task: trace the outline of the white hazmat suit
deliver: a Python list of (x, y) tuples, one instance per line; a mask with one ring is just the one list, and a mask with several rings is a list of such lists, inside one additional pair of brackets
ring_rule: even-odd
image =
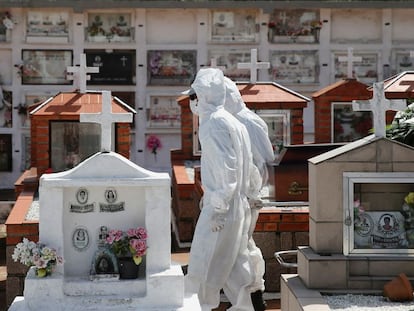
[(201, 161), (201, 179), (204, 191), (203, 204), (194, 235), (191, 248), (186, 283), (187, 292), (197, 293), (203, 310), (210, 310), (217, 307), (220, 302), (220, 292), (222, 288), (233, 306), (228, 310), (239, 311), (253, 311), (249, 287), (252, 281), (251, 265), (249, 261), (248, 242), (248, 232), (250, 224), (250, 208), (246, 194), (250, 196), (258, 196), (260, 190), (257, 186), (261, 176), (252, 161), (250, 141), (246, 128), (229, 113), (224, 109), (225, 93), (224, 77), (221, 69), (207, 68), (199, 71), (192, 85), (198, 99), (197, 109), (192, 106), (193, 112), (199, 115), (199, 138), (202, 150)]
[[(260, 189), (267, 183), (268, 179), (267, 164), (273, 162), (274, 158), (274, 153), (272, 145), (268, 135), (268, 127), (264, 120), (248, 108), (244, 102), (237, 86), (231, 79), (225, 77), (226, 93), (226, 99), (224, 107), (229, 112), (246, 127), (250, 138), (254, 165), (258, 168), (262, 177), (260, 184)], [(261, 251), (256, 245), (252, 236), (254, 231), (259, 214), (260, 207), (256, 206), (257, 201), (253, 198), (251, 206), (251, 223), (249, 231), (249, 242), (248, 246), (251, 256), (250, 260), (253, 264), (253, 268), (254, 280), (250, 288), (252, 293), (259, 291), (263, 292), (265, 288), (263, 276), (265, 271), (265, 263)]]

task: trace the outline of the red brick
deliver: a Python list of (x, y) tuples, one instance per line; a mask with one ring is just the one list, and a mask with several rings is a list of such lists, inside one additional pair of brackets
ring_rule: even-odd
[[(278, 230), (278, 223), (273, 223), (267, 222), (263, 224), (263, 231), (271, 231), (273, 232)], [(279, 225), (281, 225), (280, 223)]]
[(309, 224), (307, 223), (280, 223), (279, 226), (279, 231), (284, 232), (300, 232), (309, 231)]
[(294, 216), (294, 220), (297, 222), (308, 222), (309, 220), (309, 214), (295, 214)]
[(259, 217), (257, 222), (264, 222), (262, 223), (269, 222), (280, 222), (281, 218), (281, 216), (280, 214), (272, 213), (261, 213), (260, 212)]

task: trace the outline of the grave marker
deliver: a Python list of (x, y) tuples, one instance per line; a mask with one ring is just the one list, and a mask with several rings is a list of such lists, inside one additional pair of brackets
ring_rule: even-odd
[(250, 69), (250, 82), (253, 84), (257, 82), (257, 70), (262, 69), (266, 69), (270, 68), (270, 63), (268, 62), (258, 62), (257, 57), (257, 49), (251, 49), (251, 61), (248, 63), (238, 63), (237, 66), (238, 69)]
[(74, 75), (69, 75), (66, 77), (70, 80), (74, 80), (78, 85), (80, 93), (84, 93), (86, 92), (86, 88), (87, 80), (90, 80), (90, 75), (87, 74), (90, 73), (99, 73), (99, 67), (87, 67), (86, 60), (86, 56), (84, 53), (80, 55), (80, 65), (78, 66), (71, 66), (67, 67), (67, 73), (71, 73)]
[(384, 88), (384, 82), (378, 82), (373, 84), (373, 99), (366, 101), (357, 101), (355, 99), (352, 103), (353, 109), (355, 111), (372, 111), (373, 115), (373, 121), (374, 133), (376, 137), (386, 137), (386, 110), (392, 110), (397, 111), (407, 109), (406, 100), (398, 99), (400, 100), (389, 100), (385, 97)]
[(351, 79), (354, 77), (353, 70), (353, 63), (356, 62), (360, 62), (362, 61), (362, 57), (359, 57), (353, 56), (353, 48), (349, 47), (348, 49), (347, 56), (339, 56), (338, 59), (339, 62), (347, 62), (347, 78)]
[(112, 123), (121, 122), (132, 122), (132, 113), (112, 113), (111, 91), (102, 91), (102, 113), (80, 113), (80, 122), (87, 122), (96, 123), (100, 124), (101, 128), (101, 151), (108, 152), (112, 150)]

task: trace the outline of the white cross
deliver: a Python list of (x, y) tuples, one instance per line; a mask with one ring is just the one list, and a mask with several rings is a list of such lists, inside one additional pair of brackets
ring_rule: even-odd
[(282, 23), (282, 24), (286, 24), (287, 16), (286, 12), (284, 11), (279, 13), (279, 18), (281, 19)]
[(216, 68), (222, 70), (224, 73), (224, 70), (227, 68), (224, 66), (219, 66), (217, 63), (217, 58), (212, 58), (210, 62), (210, 67), (208, 68)]
[(90, 73), (99, 73), (99, 67), (87, 67), (86, 60), (86, 56), (84, 53), (80, 55), (80, 63), (79, 67), (77, 66), (71, 66), (67, 67), (67, 73), (73, 73), (73, 75), (68, 75), (67, 79), (71, 80), (75, 80), (75, 76), (77, 79), (77, 83), (78, 81), (80, 93), (85, 93), (86, 91), (86, 86), (87, 80), (90, 80), (90, 75), (87, 74)]
[(124, 56), (123, 57), (119, 59), (122, 61), (123, 67), (125, 67), (126, 63), (126, 61), (129, 59)]
[(87, 122), (96, 123), (100, 124), (101, 128), (101, 151), (108, 152), (112, 150), (112, 123), (121, 122), (132, 122), (132, 113), (112, 113), (111, 91), (102, 91), (102, 113), (80, 113), (80, 122)]
[(373, 98), (367, 101), (359, 102), (353, 99), (352, 106), (354, 111), (372, 111), (373, 117), (373, 121), (374, 133), (376, 137), (386, 137), (386, 110), (392, 110), (397, 111), (406, 109), (407, 105), (405, 99), (392, 100), (388, 100), (385, 96), (384, 87), (384, 82), (378, 82), (373, 84)]
[(257, 59), (257, 49), (251, 49), (251, 59), (250, 63), (238, 63), (237, 66), (238, 69), (250, 69), (250, 82), (252, 83), (256, 83), (257, 79), (257, 70), (260, 69), (266, 69), (270, 68), (270, 63), (268, 62), (258, 62)]
[(348, 48), (347, 56), (339, 56), (338, 59), (339, 62), (347, 62), (347, 78), (353, 78), (353, 62), (360, 62), (362, 61), (362, 57), (359, 57), (353, 56), (353, 48), (349, 47), (351, 48)]

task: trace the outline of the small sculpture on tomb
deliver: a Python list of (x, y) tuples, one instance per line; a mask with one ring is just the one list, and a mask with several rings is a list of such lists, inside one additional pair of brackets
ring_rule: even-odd
[(110, 278), (119, 279), (119, 274), (118, 265), (116, 257), (112, 251), (108, 248), (105, 242), (108, 235), (108, 231), (107, 226), (101, 226), (98, 236), (98, 243), (97, 241), (98, 249), (94, 255), (91, 268), (91, 273), (90, 277), (92, 280), (104, 278), (106, 279)]

